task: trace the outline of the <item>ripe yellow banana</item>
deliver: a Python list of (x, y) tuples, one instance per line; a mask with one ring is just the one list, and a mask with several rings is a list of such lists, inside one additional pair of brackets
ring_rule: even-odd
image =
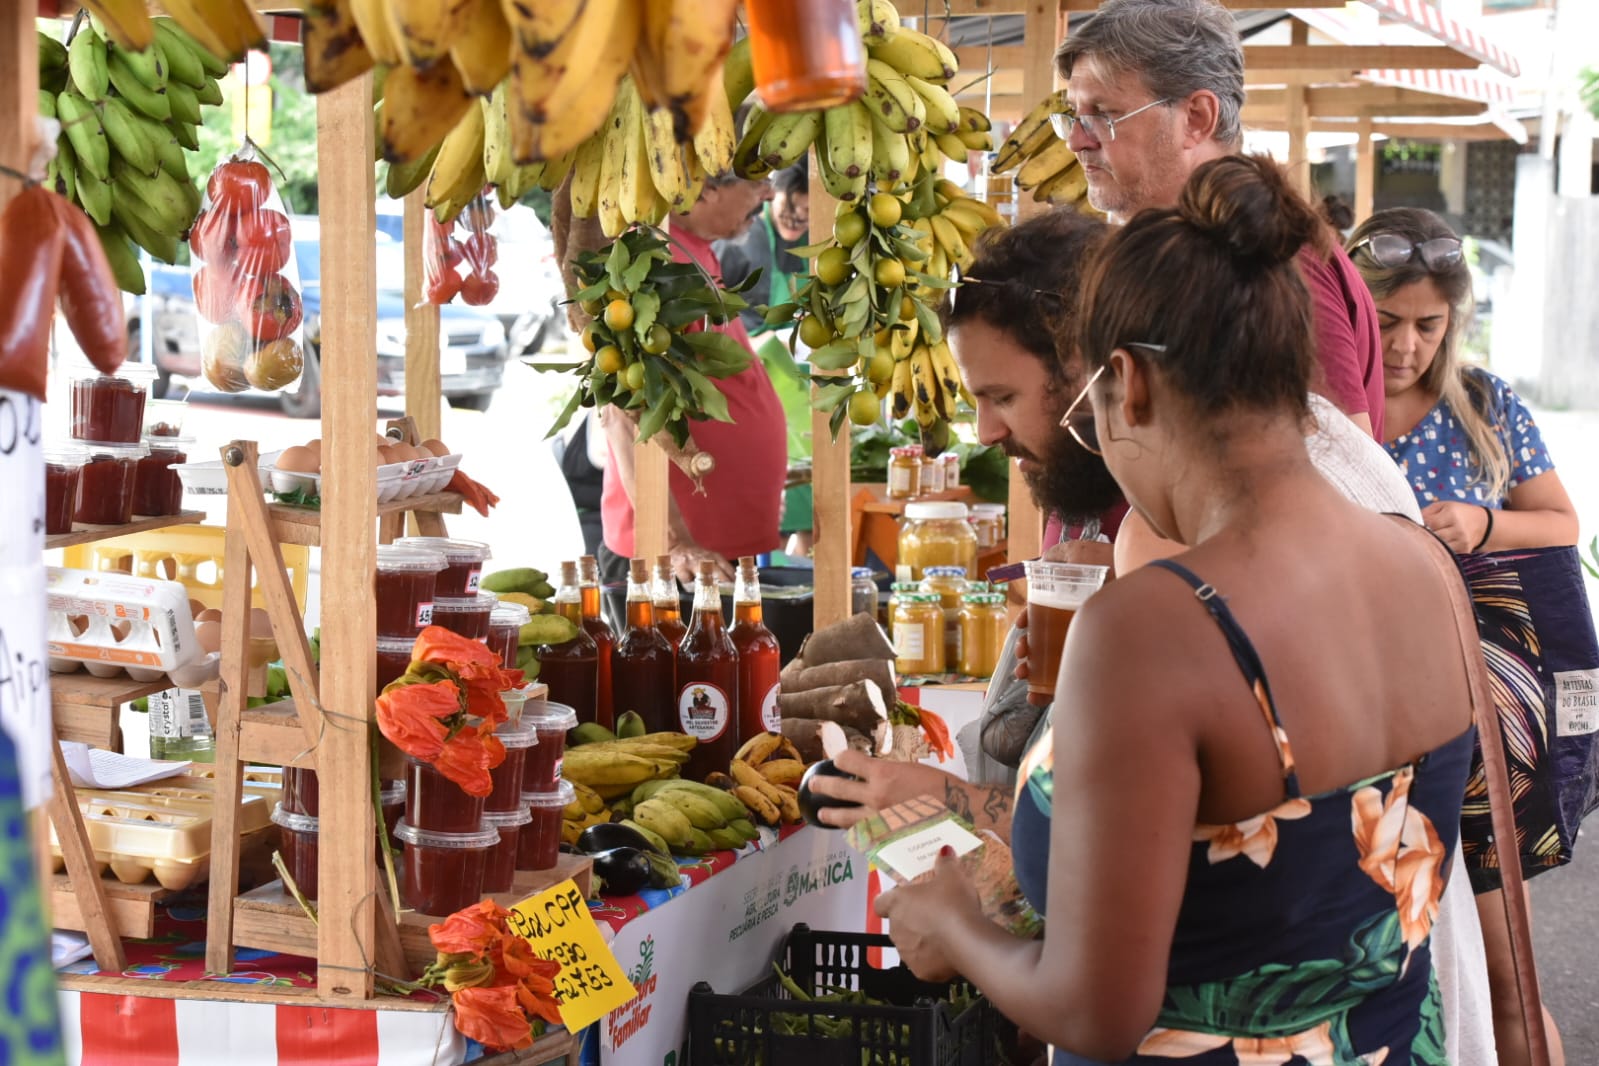
[(399, 47), (395, 41), (390, 26), (384, 0), (350, 0), (350, 10), (364, 44), (376, 62), (393, 67), (403, 62)]
[[(507, 84), (502, 82), (490, 96), (481, 100), (484, 128), (483, 165), (485, 182), (505, 189), (516, 178), (518, 169), (511, 156), (508, 90)], [(509, 190), (514, 193), (513, 199), (519, 197), (522, 193)]]
[(134, 51), (141, 51), (149, 47), (154, 39), (155, 30), (144, 0), (82, 0), (82, 6), (99, 19), (108, 37), (120, 47)]
[(911, 169), (911, 151), (905, 136), (890, 129), (884, 122), (878, 121), (864, 102), (857, 101), (856, 106), (867, 113), (871, 118), (872, 152), (871, 177), (882, 189), (891, 189), (909, 178)]
[(896, 361), (890, 386), (891, 408), (891, 416), (897, 423), (908, 416), (914, 404), (911, 361), (908, 357)]
[(658, 54), (662, 71), (666, 106), (672, 111), (678, 140), (687, 140), (699, 131), (706, 118), (708, 101), (704, 90), (717, 68), (728, 54), (734, 37), (737, 0), (671, 0), (671, 13)]
[(857, 0), (857, 15), (858, 25), (863, 41), (869, 45), (885, 41), (900, 30), (901, 22), (898, 10), (890, 0)]
[[(1048, 94), (1031, 109), (1001, 145), (990, 168), (992, 173), (1003, 173), (1018, 164), (1049, 141), (1055, 139), (1051, 124), (1050, 115), (1067, 109), (1066, 91), (1062, 89)], [(1030, 150), (1024, 152), (1024, 145)]]
[(990, 118), (978, 109), (962, 105), (958, 109), (958, 113), (962, 130), (978, 133), (988, 133), (992, 128)]
[(603, 131), (592, 136), (576, 149), (573, 158), (570, 194), (574, 217), (593, 218), (597, 207), (605, 144)]
[(865, 99), (874, 116), (892, 131), (903, 134), (918, 130), (925, 120), (925, 105), (903, 76), (894, 68), (874, 57), (867, 60), (868, 87)]
[(1086, 176), (1080, 167), (1074, 163), (1071, 167), (1045, 180), (1034, 191), (1034, 200), (1045, 201), (1055, 204), (1074, 204), (1084, 199), (1087, 193), (1087, 185)]
[(502, 83), (511, 68), (512, 58), (511, 32), (499, 0), (471, 0), (458, 33), (450, 42), (450, 58), (461, 71), (463, 83), (468, 92), (480, 95), (489, 95)]
[(249, 50), (266, 48), (266, 37), (262, 24), (247, 0), (163, 0), (162, 7), (178, 26), (209, 52), (227, 62), (242, 60)]
[(731, 169), (737, 140), (733, 114), (725, 96), (713, 83), (706, 121), (694, 138), (694, 153), (705, 172), (720, 175)]
[(642, 101), (629, 79), (624, 82), (619, 94), (628, 97), (626, 115), (622, 132), (624, 137), (623, 171), (624, 175), (620, 207), (623, 220), (627, 223), (643, 222), (653, 224), (664, 215), (664, 209), (657, 213), (657, 202), (663, 202), (656, 194), (657, 190), (652, 177), (646, 115)]
[(621, 208), (624, 182), (627, 178), (624, 166), (628, 143), (632, 139), (633, 129), (628, 120), (630, 100), (637, 98), (634, 93), (618, 92), (601, 129), (595, 136), (603, 136), (603, 149), (598, 187), (599, 218), (606, 236), (614, 238), (620, 234), (626, 225)]
[(440, 142), (459, 122), (469, 109), (478, 109), (477, 100), (466, 92), (454, 63), (438, 62), (424, 72), (403, 63), (391, 69), (384, 82), (381, 137), (383, 157), (391, 163), (416, 159)]
[(359, 28), (354, 18), (351, 0), (312, 0), (305, 6), (302, 39), (306, 86), (313, 93), (326, 92), (370, 70), (374, 62), (373, 56), (362, 39)]
[(854, 178), (867, 174), (871, 168), (873, 157), (873, 119), (864, 105), (857, 101), (829, 109), (823, 113), (823, 120), (827, 130), (826, 147), (829, 157), (829, 164), (834, 171), (847, 178)]
[(626, 72), (642, 28), (643, 0), (588, 0), (576, 26), (572, 28), (574, 56), (581, 57), (581, 64), (569, 62), (549, 96), (532, 106), (519, 90), (513, 117), (513, 135), (516, 159), (522, 163), (559, 157), (577, 146), (604, 122), (619, 83)]
[(759, 145), (759, 155), (766, 167), (775, 171), (792, 165), (803, 157), (813, 143), (817, 143), (820, 152), (821, 146), (817, 139), (824, 122), (824, 111), (801, 111), (776, 115), (762, 134)]
[(429, 178), (425, 202), (436, 214), (440, 221), (451, 221), (482, 189), (485, 183), (485, 122), (483, 108), (474, 101), (458, 123), (443, 140)]
[(868, 41), (868, 49), (871, 56), (887, 64), (902, 73), (939, 83), (946, 82), (957, 73), (958, 64), (952, 51), (940, 41), (917, 30), (901, 27), (898, 31), (881, 40)]
[(460, 34), (474, 0), (385, 0), (391, 33), (406, 61), (415, 66), (427, 66), (447, 58), (452, 44)]
[(1025, 161), (1017, 172), (1015, 181), (1020, 189), (1034, 189), (1045, 180), (1067, 169), (1075, 166), (1076, 160), (1075, 154), (1066, 143), (1056, 139), (1045, 150)]
[(673, 131), (673, 120), (669, 111), (658, 109), (645, 114), (642, 120), (645, 127), (647, 161), (651, 180), (661, 197), (673, 206), (680, 206), (687, 192), (689, 182), (686, 162), (683, 155), (684, 149), (676, 140)]
[(905, 80), (922, 100), (927, 117), (927, 127), (931, 132), (953, 134), (961, 128), (961, 120), (958, 106), (948, 91), (943, 87), (913, 75), (906, 74)]
[(932, 367), (930, 354), (926, 346), (918, 345), (910, 358), (914, 416), (918, 424), (925, 427), (934, 424), (938, 419), (938, 403), (939, 385)]
[(952, 408), (962, 389), (962, 381), (958, 365), (954, 361), (952, 354), (946, 341), (942, 339), (928, 348), (931, 367), (940, 384), (941, 392)]

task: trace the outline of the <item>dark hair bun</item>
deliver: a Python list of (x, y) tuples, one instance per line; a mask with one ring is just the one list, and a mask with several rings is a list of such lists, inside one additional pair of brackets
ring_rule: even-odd
[(1197, 169), (1183, 187), (1176, 212), (1186, 223), (1223, 246), (1236, 261), (1263, 267), (1291, 260), (1304, 245), (1314, 240), (1321, 223), (1308, 204), (1292, 190), (1278, 165), (1265, 156), (1227, 156), (1205, 163)]

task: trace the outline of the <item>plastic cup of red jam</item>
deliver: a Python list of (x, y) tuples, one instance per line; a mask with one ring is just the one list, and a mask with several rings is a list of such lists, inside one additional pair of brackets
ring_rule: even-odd
[(148, 398), (144, 406), (143, 432), (146, 437), (177, 437), (181, 436), (188, 405), (188, 400)]
[(524, 765), (523, 792), (547, 792), (558, 787), (564, 753), (567, 732), (577, 726), (577, 716), (573, 708), (564, 704), (540, 700), (525, 701), (520, 717), (522, 723), (534, 727), (538, 740), (537, 745), (529, 750)]
[(286, 811), (281, 803), (274, 806), (270, 820), (280, 828), (278, 849), (286, 869), (299, 891), (307, 900), (316, 901), (318, 892), (319, 839), (319, 819), (313, 816)]
[(446, 564), (443, 556), (437, 552), (391, 545), (378, 546), (374, 579), (378, 636), (413, 638), (423, 628), (432, 623), (437, 581)]
[[(394, 836), (394, 830), (404, 814), (406, 787), (404, 781), (386, 780), (382, 782), (379, 811), (381, 818), (378, 832), (387, 834), (391, 848), (397, 851), (400, 849), (400, 841)], [(380, 866), (383, 862), (381, 840), (378, 840), (375, 852), (376, 860)]]
[(532, 820), (529, 808), (519, 804), (515, 810), (502, 812), (485, 811), (483, 827), (497, 830), (500, 842), (490, 850), (485, 866), (482, 889), (484, 894), (511, 892), (517, 864), (522, 829)]
[(75, 444), (60, 444), (46, 447), (43, 452), (46, 476), (45, 534), (52, 535), (72, 532), (77, 507), (81, 470), (88, 457), (87, 450)]
[(470, 597), (478, 592), (484, 562), (491, 558), (490, 545), (480, 542), (439, 537), (405, 537), (396, 539), (395, 545), (441, 552), (447, 559), (447, 568), (439, 575), (436, 591), (437, 597), (458, 599)]
[(386, 686), (406, 673), (412, 660), (415, 643), (415, 635), (402, 637), (378, 637), (376, 641), (376, 695), (381, 694)]
[(469, 639), (482, 640), (488, 635), (490, 617), (498, 601), (497, 595), (489, 592), (479, 592), (472, 596), (458, 599), (439, 596), (433, 602), (433, 623)]
[(312, 769), (290, 766), (284, 766), (282, 774), (282, 808), (288, 813), (307, 815), (315, 817), (319, 816), (319, 791), (317, 773)]
[(73, 372), (71, 386), (71, 435), (76, 440), (121, 444), (137, 444), (142, 436), (147, 391), (156, 374), (155, 367), (144, 364), (124, 364), (115, 376), (102, 374), (91, 367), (85, 366)]
[(518, 722), (506, 722), (496, 729), (495, 735), (505, 746), (506, 756), (500, 765), (489, 770), (494, 788), (484, 802), (484, 812), (504, 812), (520, 808), (523, 785), (524, 767), (527, 755), (538, 743), (537, 733), (530, 727)]
[(408, 755), (406, 759), (406, 779), (405, 821), (420, 831), (454, 833), (476, 831), (484, 808), (484, 797), (472, 796), (443, 774), (432, 764)]
[(183, 488), (182, 482), (173, 467), (187, 462), (187, 450), (193, 442), (193, 437), (162, 437), (152, 436), (146, 438), (147, 453), (139, 459), (135, 469), (133, 496), (133, 512), (140, 515), (157, 516), (174, 515), (181, 511)]
[(137, 467), (146, 450), (142, 444), (129, 445), (100, 442), (83, 442), (88, 457), (80, 471), (76, 521), (94, 525), (119, 525), (128, 523), (133, 516), (134, 486)]
[(576, 799), (576, 793), (570, 782), (562, 780), (554, 791), (524, 793), (523, 798), (530, 811), (530, 822), (521, 827), (516, 865), (519, 870), (544, 870), (554, 868), (557, 863), (562, 837), (563, 810)]
[(402, 905), (422, 914), (432, 916), (448, 915), (476, 903), (482, 898), (484, 869), (491, 850), (500, 843), (500, 832), (494, 828), (477, 828), (465, 833), (432, 832), (415, 828), (403, 820), (396, 826), (395, 834), (405, 845), (401, 866), (400, 890)]
[(490, 614), (486, 644), (500, 655), (502, 666), (507, 669), (515, 669), (517, 660), (521, 627), (531, 620), (531, 612), (523, 605), (512, 603), (499, 603)]

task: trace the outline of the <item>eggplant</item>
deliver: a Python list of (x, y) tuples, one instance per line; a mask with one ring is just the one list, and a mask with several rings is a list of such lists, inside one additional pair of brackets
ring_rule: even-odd
[(811, 785), (816, 776), (830, 776), (856, 780), (860, 779), (837, 768), (832, 759), (823, 759), (813, 764), (805, 771), (797, 790), (797, 801), (804, 819), (808, 824), (826, 829), (838, 828), (821, 822), (818, 817), (818, 811), (830, 807), (858, 807), (859, 804), (812, 792)]
[(654, 850), (649, 840), (635, 829), (619, 823), (600, 823), (588, 827), (582, 831), (577, 842), (578, 849), (585, 854), (596, 854), (616, 848), (631, 848), (646, 852)]
[(617, 847), (592, 854), (593, 871), (601, 883), (601, 891), (614, 895), (634, 895), (651, 883), (652, 868), (650, 862), (643, 851), (633, 847)]

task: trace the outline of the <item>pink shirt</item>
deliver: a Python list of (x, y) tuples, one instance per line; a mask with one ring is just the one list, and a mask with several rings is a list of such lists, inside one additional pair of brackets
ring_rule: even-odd
[(1313, 390), (1324, 395), (1347, 414), (1368, 414), (1375, 439), (1381, 443), (1385, 402), (1382, 366), (1382, 347), (1374, 301), (1356, 269), (1341, 248), (1334, 248), (1329, 259), (1325, 259), (1309, 244), (1299, 254), (1299, 266), (1310, 295), (1320, 378), (1312, 382)]
[[(760, 360), (756, 357), (745, 371), (732, 377), (712, 380), (727, 399), (732, 422), (690, 421), (690, 436), (696, 445), (715, 459), (715, 469), (703, 479), (703, 491), (696, 492), (692, 480), (674, 465), (670, 466), (670, 492), (696, 544), (730, 559), (772, 551), (780, 546), (779, 523), (787, 464), (787, 427), (784, 411)], [(635, 554), (634, 509), (618, 475), (613, 455), (605, 467), (601, 508), (605, 546), (626, 559)], [(672, 234), (681, 247), (674, 247), (674, 259), (687, 262), (683, 249), (719, 281), (722, 271), (710, 244), (680, 229)], [(746, 329), (736, 317), (728, 325), (713, 327), (751, 349)]]

